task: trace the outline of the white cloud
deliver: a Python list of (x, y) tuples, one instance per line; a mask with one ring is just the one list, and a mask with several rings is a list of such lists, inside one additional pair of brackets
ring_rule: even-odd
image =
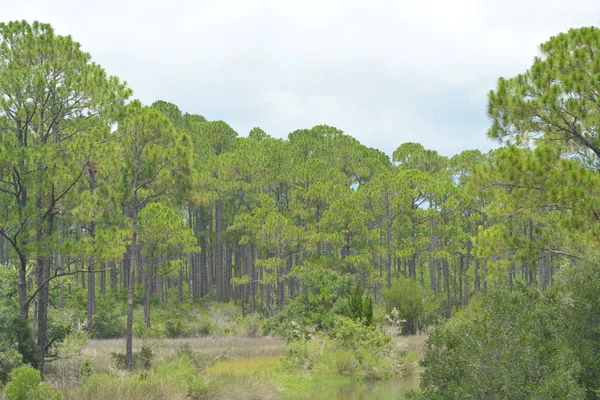
[(71, 34), (108, 72), (128, 81), (137, 96), (147, 103), (162, 99), (178, 104), (185, 111), (204, 115), (210, 119), (224, 119), (244, 136), (253, 126), (260, 126), (271, 135), (281, 137), (294, 130), (324, 123), (338, 127), (367, 145), (390, 153), (403, 141), (417, 141), (448, 155), (469, 148), (490, 149), (494, 144), (484, 137), (488, 124), (485, 113), (487, 94), (499, 76), (511, 76), (527, 69), (536, 53), (538, 45), (553, 35), (572, 27), (599, 24), (600, 10), (595, 0), (549, 1), (523, 0), (488, 1), (474, 0), (370, 1), (344, 0), (260, 0), (248, 1), (218, 0), (161, 2), (149, 0), (109, 0), (94, 3), (71, 0), (31, 0), (2, 5), (3, 20), (35, 19), (51, 23), (59, 34)]

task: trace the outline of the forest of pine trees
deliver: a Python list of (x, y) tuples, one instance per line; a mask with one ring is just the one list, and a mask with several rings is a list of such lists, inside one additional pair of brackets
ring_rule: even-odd
[[(132, 89), (97, 65), (70, 37), (56, 35), (48, 24), (12, 22), (0, 26), (0, 265), (15, 274), (3, 276), (2, 291), (14, 294), (16, 323), (12, 334), (25, 361), (42, 370), (58, 334), (49, 324), (49, 311), (65, 307), (65, 298), (76, 292), (85, 294), (87, 328), (93, 337), (103, 337), (96, 324), (97, 301), (111, 297), (127, 305), (127, 352), (131, 357), (133, 310), (143, 306), (145, 327), (152, 327), (152, 311), (157, 307), (232, 301), (247, 313), (258, 313), (266, 318), (277, 316), (289, 301), (303, 293), (305, 270), (331, 270), (356, 282), (378, 303), (399, 278), (413, 281), (439, 321), (465, 308), (476, 295), (529, 287), (544, 292), (561, 282), (561, 271), (595, 260), (600, 227), (598, 107), (600, 62), (595, 52), (600, 46), (599, 29), (581, 28), (550, 40), (530, 71), (511, 80), (501, 79), (489, 99), (490, 137), (505, 141), (502, 147), (487, 154), (472, 149), (448, 158), (417, 143), (402, 143), (398, 134), (398, 147), (391, 156), (365, 145), (335, 127), (321, 125), (292, 132), (285, 139), (275, 138), (258, 128), (238, 134), (225, 121), (212, 121), (201, 115), (182, 112), (175, 104), (159, 100), (148, 106), (132, 98)], [(425, 327), (427, 320), (413, 326)]]

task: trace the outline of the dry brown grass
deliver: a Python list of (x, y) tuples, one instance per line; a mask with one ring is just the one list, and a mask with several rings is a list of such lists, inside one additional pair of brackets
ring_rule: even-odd
[(425, 346), (425, 342), (428, 336), (424, 334), (418, 335), (396, 336), (395, 339), (396, 342), (399, 347), (408, 351), (409, 352), (416, 350), (418, 351), (418, 360), (416, 361), (421, 361), (424, 355)]

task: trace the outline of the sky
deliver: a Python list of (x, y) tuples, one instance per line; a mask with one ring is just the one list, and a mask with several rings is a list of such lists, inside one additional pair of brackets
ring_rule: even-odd
[(498, 145), (486, 137), (489, 121), (486, 114), (487, 93), (495, 88), (498, 77), (511, 77), (527, 70), (538, 53), (539, 45), (558, 33), (582, 26), (600, 25), (600, 2), (596, 0), (376, 0), (364, 1), (342, 0), (169, 0), (25, 0), (3, 2), (0, 21), (24, 20), (50, 23), (58, 34), (72, 36), (108, 73), (126, 81), (138, 99), (148, 105), (159, 99), (178, 105), (183, 112), (202, 115), (211, 120), (224, 120), (243, 137), (255, 126), (274, 137), (287, 137), (288, 133), (321, 124), (335, 126), (367, 146), (377, 148), (390, 155), (403, 142), (418, 142), (448, 157), (468, 149), (490, 150)]

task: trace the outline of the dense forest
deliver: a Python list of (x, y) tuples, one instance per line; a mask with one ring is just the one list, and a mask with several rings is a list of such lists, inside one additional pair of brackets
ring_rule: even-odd
[(355, 283), (368, 301), (396, 311), (404, 334), (430, 332), (420, 395), (430, 398), (597, 398), (600, 389), (599, 332), (600, 267), (597, 252), (600, 229), (600, 137), (598, 133), (600, 110), (600, 29), (577, 28), (546, 41), (529, 71), (510, 79), (501, 79), (489, 96), (490, 137), (501, 141), (503, 146), (487, 154), (472, 149), (448, 158), (417, 143), (399, 143), (391, 157), (358, 141), (335, 127), (323, 125), (291, 132), (286, 139), (275, 138), (257, 127), (242, 137), (226, 123), (183, 112), (174, 104), (159, 100), (148, 106), (133, 98), (127, 84), (106, 73), (70, 36), (58, 36), (47, 23), (12, 22), (0, 25), (0, 319), (0, 365), (3, 381), (18, 364), (30, 364), (43, 373), (46, 363), (59, 357), (58, 348), (78, 327), (94, 338), (126, 337), (126, 366), (133, 369), (133, 335), (160, 330), (169, 336), (202, 334), (185, 328), (192, 311), (209, 303), (234, 303), (244, 315), (261, 315), (265, 330), (284, 335), (294, 317), (310, 332), (330, 323), (325, 316), (353, 305), (336, 305), (339, 297), (352, 299)]

